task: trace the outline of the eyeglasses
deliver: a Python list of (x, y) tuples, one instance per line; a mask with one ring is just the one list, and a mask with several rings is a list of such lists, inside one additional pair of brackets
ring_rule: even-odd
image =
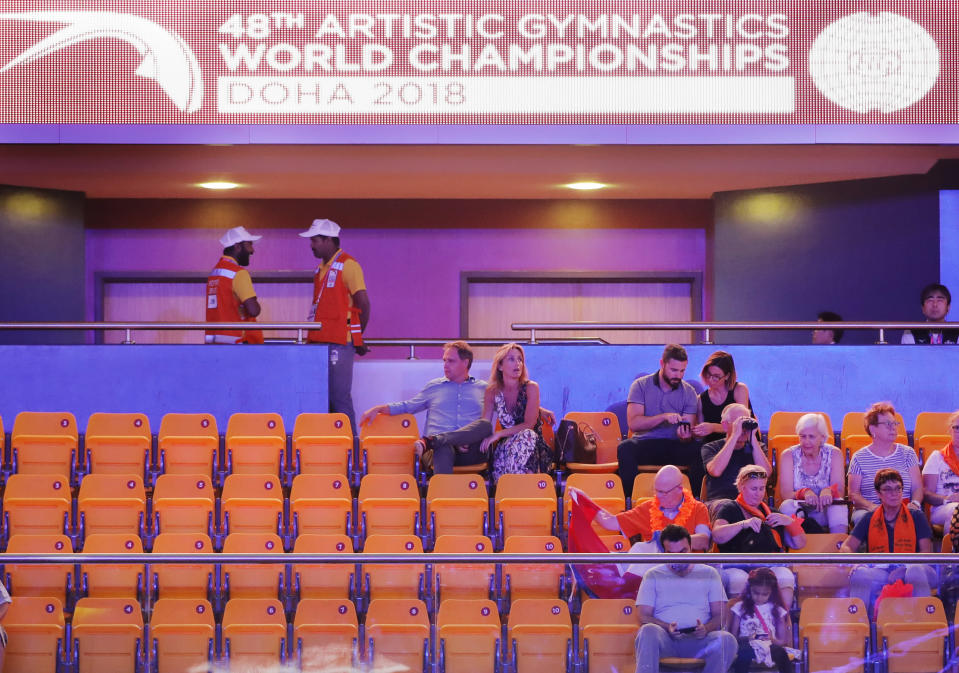
[(708, 373), (704, 376), (708, 380), (718, 381), (726, 377), (728, 375), (724, 373), (718, 374)]
[(885, 493), (897, 493), (902, 492), (903, 488), (900, 484), (895, 486), (886, 486), (879, 489), (880, 492)]
[(880, 426), (884, 426), (891, 429), (893, 428), (897, 428), (901, 425), (899, 421), (882, 421), (874, 424)]
[(664, 489), (654, 489), (655, 493), (659, 496), (664, 496), (668, 494), (677, 489), (681, 488), (683, 484), (681, 482), (671, 487)]
[(762, 471), (755, 471), (747, 474), (745, 476), (746, 479), (767, 479), (768, 476), (766, 472)]

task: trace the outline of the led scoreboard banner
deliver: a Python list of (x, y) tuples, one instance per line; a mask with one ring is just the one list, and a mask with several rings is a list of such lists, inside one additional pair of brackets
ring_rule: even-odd
[(959, 4), (956, 0), (829, 2), (808, 1), (618, 2), (527, 0), (520, 2), (278, 1), (0, 0), (0, 124), (39, 124), (951, 124), (959, 122)]

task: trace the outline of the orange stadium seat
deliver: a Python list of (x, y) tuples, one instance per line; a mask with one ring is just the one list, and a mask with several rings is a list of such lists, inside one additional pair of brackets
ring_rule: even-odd
[(65, 623), (62, 603), (59, 599), (50, 597), (14, 596), (3, 620), (3, 627), (7, 635), (3, 666), (6, 673), (56, 673), (61, 670), (65, 670), (70, 658), (70, 646), (65, 641)]
[(381, 599), (371, 601), (366, 618), (366, 630), (368, 663), (374, 673), (385, 673), (389, 671), (432, 671), (432, 661), (430, 645), (430, 623), (425, 603), (414, 599)]
[(440, 671), (447, 673), (493, 673), (502, 668), (501, 626), (495, 602), (488, 600), (465, 600), (449, 599), (440, 604), (436, 618), (437, 656)]
[[(491, 563), (485, 564), (468, 563), (462, 564), (436, 563), (433, 569), (433, 592), (435, 603), (450, 599), (495, 599), (497, 594), (495, 565)], [(452, 554), (493, 554), (493, 545), (488, 537), (476, 535), (446, 535), (438, 537), (433, 553)]]
[(629, 541), (625, 536), (618, 534), (607, 535), (601, 536), (601, 539), (604, 543), (609, 551), (618, 553), (627, 552), (632, 547)]
[(579, 423), (586, 423), (591, 427), (597, 438), (596, 464), (588, 463), (567, 463), (566, 467), (571, 472), (611, 473), (616, 471), (618, 467), (617, 447), (624, 437), (617, 418), (612, 412), (568, 412), (563, 419)]
[(231, 673), (257, 673), (264, 670), (273, 670), (286, 662), (286, 643), (287, 627), (282, 604), (277, 599), (257, 598), (239, 598), (228, 601), (225, 608), (222, 624), (223, 650), (228, 668)]
[[(220, 593), (223, 600), (231, 600), (237, 598), (283, 598), (286, 594), (287, 582), (283, 563), (271, 564), (222, 564), (222, 585)], [(224, 539), (223, 553), (238, 553), (280, 555), (284, 554), (282, 541), (277, 535), (265, 533), (232, 533)]]
[(282, 417), (276, 413), (234, 413), (229, 420), (225, 439), (226, 459), (226, 472), (232, 474), (264, 474), (282, 476), (281, 470), (285, 465), (286, 435)]
[[(5, 565), (6, 583), (12, 596), (54, 597), (58, 599), (61, 605), (68, 605), (68, 598), (75, 592), (74, 565), (70, 564), (43, 565), (35, 564), (13, 564), (9, 563)], [(64, 535), (54, 535), (15, 535), (10, 538), (6, 552), (13, 554), (35, 553), (50, 554), (68, 554), (73, 552), (69, 538)]]
[[(143, 595), (144, 583), (144, 566), (140, 564), (90, 564), (80, 565), (80, 591), (85, 596), (136, 600)], [(88, 554), (143, 554), (143, 549), (141, 539), (134, 535), (115, 533), (101, 533), (87, 536), (82, 552)]]
[(870, 620), (865, 606), (859, 598), (814, 598), (805, 599), (800, 612), (799, 627), (799, 639), (802, 649), (802, 673), (814, 673), (819, 671), (842, 670), (848, 673), (862, 673), (870, 648)]
[(218, 468), (219, 436), (215, 417), (208, 413), (168, 413), (163, 416), (157, 438), (158, 450), (158, 462), (157, 469), (160, 474), (201, 474), (212, 479)]
[[(631, 504), (634, 508), (641, 500), (655, 497), (654, 480), (657, 473), (651, 472), (639, 472), (634, 481), (631, 497)], [(697, 495), (692, 489), (687, 474), (682, 473), (682, 482), (683, 488)]]
[(19, 534), (42, 535), (55, 535), (62, 534), (73, 535), (74, 531), (71, 521), (72, 496), (68, 477), (56, 474), (15, 474), (8, 477), (3, 495), (3, 528), (4, 538)]
[(392, 416), (385, 414), (379, 414), (369, 423), (361, 426), (360, 439), (361, 470), (363, 474), (386, 473), (416, 475), (415, 442), (419, 437), (419, 431), (415, 417), (410, 414), (400, 414)]
[(348, 416), (342, 413), (301, 413), (296, 418), (292, 437), (293, 463), (294, 474), (335, 474), (344, 476), (349, 480), (353, 472), (353, 431)]
[[(158, 563), (151, 566), (150, 586), (154, 597), (213, 601), (218, 583), (217, 579), (216, 568), (213, 564), (162, 564)], [(210, 539), (206, 534), (186, 533), (162, 533), (155, 538), (152, 553), (165, 554), (212, 553), (213, 547)]]
[(834, 440), (833, 426), (829, 415), (824, 412), (806, 412), (776, 411), (771, 415), (767, 432), (767, 442), (769, 454), (776, 456), (776, 465), (781, 452), (785, 449), (798, 444), (798, 436), (795, 431), (796, 424), (800, 418), (807, 413), (819, 413), (824, 417), (827, 427), (828, 436), (826, 438), (827, 443), (832, 444)]
[[(503, 613), (507, 612), (512, 601), (522, 598), (543, 598), (550, 599), (557, 598), (563, 594), (565, 583), (565, 564), (505, 564), (502, 569), (503, 579), (502, 595), (503, 599)], [(507, 538), (503, 549), (504, 553), (563, 553), (562, 545), (559, 539), (553, 536), (513, 536)]]
[[(849, 412), (844, 415), (841, 432), (841, 449), (848, 459), (858, 450), (873, 442), (864, 425), (865, 412)], [(896, 418), (899, 422), (899, 427), (896, 442), (901, 444), (908, 445), (908, 437), (903, 417), (897, 411)]]
[(76, 484), (76, 471), (78, 440), (78, 433), (76, 420), (73, 414), (68, 412), (19, 412), (16, 417), (11, 435), (12, 471), (21, 474), (56, 474), (72, 479)]
[(341, 534), (354, 535), (353, 506), (349, 480), (342, 474), (301, 474), (294, 477), (290, 497), (291, 534), (294, 538), (302, 534), (312, 534), (329, 535)]
[(949, 412), (920, 412), (917, 416), (915, 423), (913, 436), (915, 449), (918, 451), (923, 462), (935, 451), (942, 449), (952, 440), (951, 430), (948, 426)]
[(497, 524), (497, 533), (501, 547), (506, 538), (513, 535), (548, 535), (555, 534), (557, 530), (557, 504), (555, 486), (551, 476), (544, 474), (505, 474), (497, 481), (494, 505), (494, 518)]
[(420, 510), (420, 499), (416, 481), (412, 476), (405, 474), (369, 474), (362, 477), (358, 498), (360, 537), (379, 534), (395, 535), (414, 534), (421, 535)]
[[(796, 597), (800, 607), (807, 598), (814, 597), (826, 598), (835, 597), (848, 590), (851, 565), (835, 564), (812, 565), (814, 564), (796, 564), (792, 568), (796, 576)], [(800, 550), (789, 550), (804, 553), (837, 553), (842, 544), (848, 536), (844, 534), (806, 534), (806, 545)]]
[(81, 537), (99, 533), (118, 533), (138, 535), (147, 540), (148, 532), (145, 519), (146, 507), (146, 497), (142, 477), (137, 475), (101, 474), (89, 474), (83, 478), (77, 499), (78, 515), (78, 530)]
[(945, 664), (948, 647), (949, 628), (941, 600), (935, 597), (887, 597), (878, 603), (878, 613), (876, 619), (876, 649), (880, 653), (883, 669), (887, 673), (924, 673), (941, 671)]
[[(625, 511), (626, 501), (621, 480), (617, 474), (603, 474), (573, 473), (566, 479), (563, 497), (563, 525), (568, 528), (570, 513), (570, 487), (575, 487), (586, 493), (595, 503), (613, 515)], [(594, 523), (593, 527), (599, 535), (617, 535), (616, 531), (610, 531)]]
[(555, 599), (520, 599), (513, 602), (508, 619), (508, 656), (514, 673), (532, 673), (540, 671), (566, 671), (573, 665), (572, 626), (568, 607), (564, 601)]
[[(364, 564), (361, 569), (363, 580), (363, 596), (368, 600), (374, 600), (378, 598), (400, 598), (425, 600), (427, 583), (426, 567), (422, 564)], [(367, 538), (363, 553), (423, 553), (421, 539), (413, 535), (372, 535)]]
[(204, 670), (212, 666), (215, 654), (215, 626), (212, 606), (206, 600), (182, 598), (162, 598), (154, 604), (150, 620), (151, 656), (155, 664), (156, 673), (186, 673)]
[[(353, 600), (357, 594), (357, 567), (352, 562), (341, 564), (293, 564), (291, 571), (291, 595), (301, 600), (308, 598), (325, 598), (341, 600)], [(317, 535), (305, 534), (298, 537), (295, 542), (293, 553), (342, 554), (354, 554), (353, 544), (350, 538), (344, 535)]]
[(489, 535), (489, 503), (485, 483), (479, 476), (470, 474), (437, 474), (430, 477), (426, 497), (426, 514), (430, 540), (435, 541), (439, 536), (448, 534), (461, 535)]
[(350, 600), (336, 599), (305, 599), (298, 602), (294, 619), (293, 640), (298, 671), (352, 671), (359, 669), (359, 628), (354, 604)]
[(87, 424), (84, 444), (87, 473), (138, 475), (142, 477), (145, 483), (149, 481), (150, 456), (152, 444), (152, 436), (148, 417), (141, 413), (108, 413), (98, 412), (91, 415)]
[(283, 493), (279, 479), (274, 474), (232, 474), (225, 478), (221, 496), (222, 519), (220, 527), (220, 534), (245, 533), (270, 533), (285, 536), (285, 528), (283, 524)]
[(152, 506), (153, 518), (152, 535), (166, 533), (201, 533), (213, 538), (216, 532), (214, 524), (215, 500), (215, 490), (209, 476), (200, 474), (163, 474), (157, 478), (153, 493)]
[(613, 673), (621, 671), (633, 671), (636, 667), (635, 641), (639, 625), (637, 608), (634, 604), (636, 600), (622, 599), (607, 600), (591, 599), (583, 603), (579, 619), (579, 647), (584, 673)]
[(134, 601), (123, 598), (84, 598), (78, 601), (73, 614), (72, 631), (76, 644), (79, 660), (78, 673), (131, 672), (138, 670), (145, 661), (143, 642), (143, 622), (140, 606)]

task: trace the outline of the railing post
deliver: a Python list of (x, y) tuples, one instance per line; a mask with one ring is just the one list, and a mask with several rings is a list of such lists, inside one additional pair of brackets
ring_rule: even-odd
[(410, 360), (415, 360), (417, 359), (415, 355), (415, 345), (411, 343), (409, 346), (409, 355), (407, 359)]
[(711, 339), (710, 328), (704, 328), (703, 340), (700, 342), (704, 345), (712, 345), (713, 343)]
[(538, 343), (536, 341), (536, 332), (535, 328), (534, 328), (530, 330), (530, 339), (529, 343), (532, 344)]
[(298, 329), (297, 330), (296, 344), (303, 344), (305, 343), (304, 334), (303, 335), (304, 330), (302, 328)]
[(125, 340), (121, 343), (128, 345), (135, 344), (135, 342), (132, 338), (132, 330), (128, 328), (125, 331), (125, 335), (126, 333)]
[(885, 339), (884, 332), (884, 328), (880, 328), (879, 331), (879, 337), (877, 342), (875, 343), (878, 345), (887, 345), (888, 342)]

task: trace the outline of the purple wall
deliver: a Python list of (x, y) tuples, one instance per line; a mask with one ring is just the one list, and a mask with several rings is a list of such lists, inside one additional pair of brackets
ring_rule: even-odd
[[(341, 239), (343, 248), (363, 264), (372, 304), (372, 317), (367, 335), (372, 338), (401, 337), (441, 338), (459, 335), (460, 273), (464, 271), (695, 271), (706, 272), (706, 232), (702, 229), (543, 229), (429, 229), (407, 230), (366, 229), (344, 230)], [(87, 319), (94, 317), (94, 273), (109, 271), (207, 271), (222, 252), (216, 240), (221, 232), (208, 229), (151, 230), (88, 229), (86, 233)], [(255, 281), (257, 272), (288, 270), (313, 270), (316, 263), (305, 240), (296, 236), (296, 230), (276, 229), (252, 232), (263, 234), (250, 266)], [(704, 311), (709, 314), (709, 298), (704, 296)]]

